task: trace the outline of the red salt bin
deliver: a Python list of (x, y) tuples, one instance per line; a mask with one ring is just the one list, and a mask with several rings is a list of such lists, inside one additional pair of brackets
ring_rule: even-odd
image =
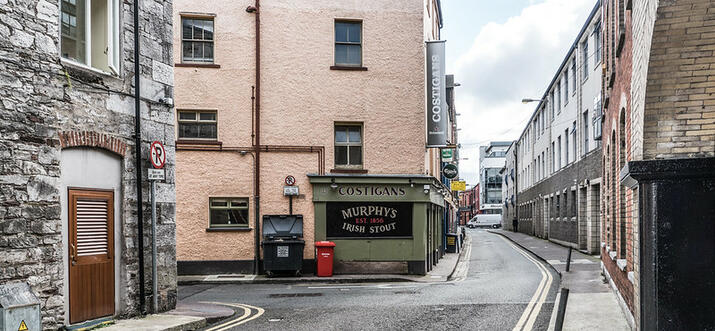
[(334, 247), (336, 246), (334, 242), (326, 241), (321, 241), (314, 243), (317, 251), (317, 276), (322, 277), (331, 277), (333, 274), (333, 267)]

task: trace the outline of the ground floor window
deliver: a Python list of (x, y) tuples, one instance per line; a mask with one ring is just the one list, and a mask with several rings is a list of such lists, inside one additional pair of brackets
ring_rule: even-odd
[(248, 198), (210, 198), (210, 227), (248, 227)]

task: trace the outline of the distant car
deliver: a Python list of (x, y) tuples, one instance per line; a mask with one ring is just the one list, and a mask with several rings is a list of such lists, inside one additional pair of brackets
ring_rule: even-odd
[(467, 228), (501, 228), (501, 223), (502, 215), (496, 214), (479, 214), (472, 218), (467, 224)]

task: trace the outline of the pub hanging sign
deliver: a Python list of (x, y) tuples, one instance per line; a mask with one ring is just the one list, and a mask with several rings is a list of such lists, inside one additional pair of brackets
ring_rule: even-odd
[(392, 202), (329, 202), (326, 206), (326, 238), (412, 238), (412, 203)]

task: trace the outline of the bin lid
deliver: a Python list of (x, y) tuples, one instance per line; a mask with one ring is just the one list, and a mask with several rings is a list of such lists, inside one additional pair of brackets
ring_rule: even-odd
[(0, 284), (0, 307), (5, 309), (15, 307), (35, 304), (39, 304), (40, 302), (31, 290), (28, 284), (24, 282), (17, 282), (19, 283)]
[(317, 241), (319, 242), (315, 242), (315, 246), (318, 247), (334, 247), (337, 245), (333, 242), (327, 241)]
[(297, 238), (303, 236), (303, 215), (263, 215), (263, 226), (262, 233), (264, 238), (283, 237)]

